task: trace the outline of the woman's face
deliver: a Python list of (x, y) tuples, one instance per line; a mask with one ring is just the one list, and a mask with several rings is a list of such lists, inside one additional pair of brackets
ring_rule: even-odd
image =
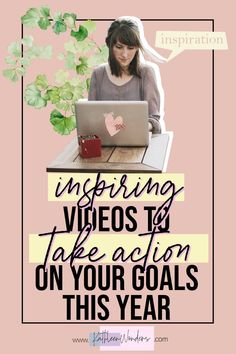
[(113, 54), (116, 60), (119, 64), (122, 70), (123, 69), (127, 69), (132, 61), (138, 49), (137, 47), (131, 46), (126, 45), (121, 43), (118, 41), (117, 42), (113, 47)]

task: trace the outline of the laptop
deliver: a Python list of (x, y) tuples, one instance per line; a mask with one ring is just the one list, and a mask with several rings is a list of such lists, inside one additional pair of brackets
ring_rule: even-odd
[(148, 101), (78, 101), (75, 105), (76, 114), (77, 130), (78, 135), (97, 135), (101, 140), (102, 146), (147, 146), (149, 143), (148, 120)]

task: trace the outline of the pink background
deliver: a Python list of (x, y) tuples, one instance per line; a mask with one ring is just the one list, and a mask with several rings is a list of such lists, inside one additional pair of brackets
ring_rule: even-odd
[[(157, 336), (169, 336), (169, 343), (156, 343), (155, 350), (161, 353), (171, 353), (173, 350), (196, 353), (204, 349), (216, 352), (229, 349), (232, 345), (231, 331), (233, 320), (232, 310), (233, 298), (231, 275), (233, 251), (232, 239), (222, 241), (223, 237), (232, 237), (232, 231), (228, 228), (233, 206), (231, 180), (234, 176), (230, 153), (234, 139), (232, 108), (234, 88), (232, 80), (234, 70), (231, 66), (233, 62), (233, 10), (229, 0), (219, 5), (212, 1), (192, 3), (186, 1), (158, 3), (150, 0), (147, 5), (124, 1), (119, 1), (117, 8), (108, 1), (82, 3), (59, 1), (46, 1), (53, 13), (58, 10), (77, 13), (79, 18), (115, 18), (122, 15), (133, 15), (142, 18), (215, 18), (215, 31), (226, 31), (228, 40), (229, 51), (218, 51), (215, 55), (215, 152), (216, 159), (215, 174), (216, 195), (215, 222), (216, 229), (215, 236), (216, 281), (215, 294), (215, 325), (174, 325), (162, 324), (155, 326)], [(161, 66), (161, 73), (166, 96), (165, 113), (167, 129), (174, 131), (174, 140), (167, 172), (184, 172), (186, 181), (185, 189), (186, 201), (175, 208), (172, 214), (172, 232), (185, 233), (210, 233), (211, 222), (209, 212), (211, 197), (210, 190), (211, 186), (210, 165), (211, 149), (210, 130), (211, 102), (209, 95), (211, 88), (211, 53), (207, 51), (188, 52), (186, 51), (165, 66)], [(13, 84), (1, 76), (4, 127), (2, 142), (2, 151), (11, 151), (11, 158), (4, 153), (4, 169), (2, 185), (5, 203), (2, 208), (6, 214), (4, 221), (3, 263), (2, 282), (4, 286), (1, 296), (3, 326), (5, 333), (3, 347), (8, 352), (20, 351), (39, 353), (51, 351), (61, 353), (91, 352), (93, 349), (84, 344), (73, 344), (71, 338), (79, 336), (87, 337), (88, 332), (99, 329), (95, 326), (63, 325), (21, 325), (20, 308), (20, 83)], [(25, 132), (25, 163), (28, 168), (25, 177), (26, 203), (25, 218), (25, 234), (43, 231), (50, 229), (60, 207), (56, 210), (48, 205), (46, 192), (47, 182), (45, 167), (72, 138), (62, 137), (54, 133), (49, 122), (50, 107), (42, 110), (36, 110), (24, 105)], [(1, 42), (1, 68), (4, 68), (3, 58), (7, 55), (6, 46), (20, 38), (20, 17), (29, 7), (38, 7), (46, 3), (39, 1), (25, 1), (20, 5), (9, 0), (4, 6), (1, 22), (3, 38)], [(154, 30), (211, 30), (210, 23), (204, 22), (160, 22), (157, 24), (145, 23), (145, 32), (149, 43), (154, 44)], [(32, 82), (37, 72), (50, 73), (48, 62), (43, 60), (34, 62), (25, 80), (26, 84)], [(61, 51), (61, 37), (56, 38), (49, 30), (38, 35), (41, 44), (53, 43)], [(32, 298), (32, 312), (41, 308)], [(106, 30), (105, 24), (100, 23), (101, 33)], [(35, 38), (39, 30), (32, 32)], [(199, 305), (197, 300), (194, 305), (197, 309)], [(57, 61), (59, 70), (62, 63)], [(52, 72), (56, 71), (53, 64)]]

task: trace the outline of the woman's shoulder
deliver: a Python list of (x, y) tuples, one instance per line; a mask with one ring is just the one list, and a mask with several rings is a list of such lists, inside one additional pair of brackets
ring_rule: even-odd
[(146, 62), (141, 65), (141, 76), (144, 77), (150, 75), (156, 74), (159, 73), (159, 68), (157, 64), (155, 63), (146, 61)]
[(103, 73), (107, 65), (107, 63), (102, 63), (104, 64), (101, 64), (97, 66), (93, 69), (93, 71), (96, 75), (100, 75), (98, 74)]

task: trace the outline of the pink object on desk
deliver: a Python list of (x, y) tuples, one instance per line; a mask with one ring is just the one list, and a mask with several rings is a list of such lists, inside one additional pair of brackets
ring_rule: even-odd
[(104, 113), (105, 121), (106, 128), (110, 135), (113, 136), (117, 134), (121, 129), (125, 128), (125, 125), (123, 123), (123, 117), (121, 116), (116, 116), (118, 117), (114, 118), (114, 113), (112, 112), (108, 113)]

